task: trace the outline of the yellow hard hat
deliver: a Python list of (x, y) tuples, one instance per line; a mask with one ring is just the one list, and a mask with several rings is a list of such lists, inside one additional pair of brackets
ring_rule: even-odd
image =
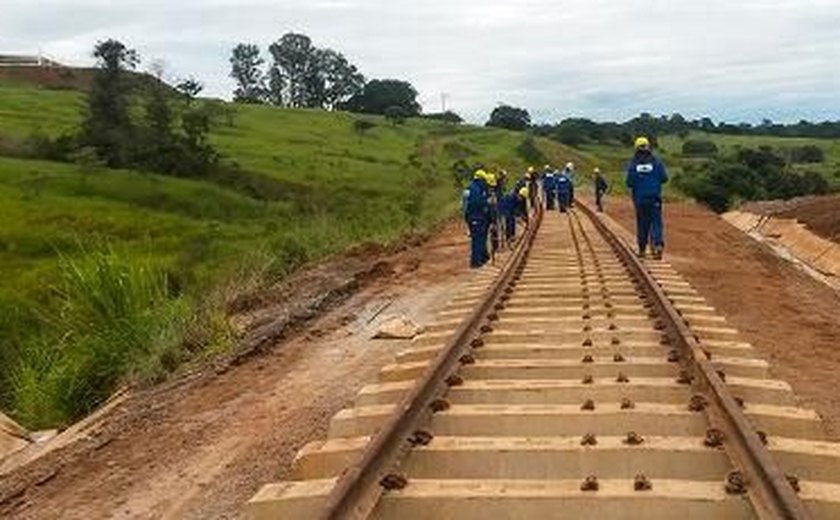
[(533, 166), (529, 166), (527, 171), (529, 172), (527, 173), (532, 173), (536, 170), (535, 169)]
[(547, 163), (544, 167), (544, 169), (551, 169), (551, 166), (548, 164)]
[(638, 136), (635, 141), (634, 146), (636, 149), (649, 148), (650, 146), (650, 142), (648, 138), (644, 136)]
[(593, 171), (595, 172), (593, 173), (597, 173), (596, 174), (601, 172), (600, 168), (596, 167), (595, 167)]
[(473, 178), (476, 179), (481, 179), (486, 180), (487, 176), (487, 174), (483, 169), (479, 169), (475, 171)]
[(528, 187), (522, 187), (519, 191), (518, 193), (521, 198), (528, 198), (529, 194), (529, 190)]
[(485, 179), (488, 185), (494, 188), (497, 184), (497, 178), (495, 174), (491, 173), (487, 173)]

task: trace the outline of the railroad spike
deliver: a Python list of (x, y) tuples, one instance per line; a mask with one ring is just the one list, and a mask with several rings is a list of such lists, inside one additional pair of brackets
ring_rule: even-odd
[(479, 338), (475, 338), (470, 342), (470, 346), (473, 348), (479, 348), (483, 347), (485, 343), (483, 339)]
[(738, 406), (743, 409), (744, 407), (745, 409), (745, 402), (743, 398), (737, 397), (733, 397), (733, 399)]
[(484, 334), (488, 333), (493, 332), (493, 328), (490, 324), (485, 324), (480, 327), (480, 332)]
[(624, 410), (633, 409), (635, 408), (635, 403), (629, 398), (623, 398), (620, 402), (620, 408)]
[(474, 356), (470, 353), (465, 353), (459, 358), (459, 362), (464, 365), (471, 365), (476, 363), (476, 360)]
[(594, 359), (592, 355), (588, 354), (587, 354), (583, 356), (582, 361), (584, 363), (594, 363)]
[(596, 410), (595, 409), (595, 404), (593, 400), (592, 399), (588, 399), (584, 401), (584, 402), (581, 406), (581, 410), (590, 411)]
[(612, 339), (611, 337), (611, 345), (616, 346), (621, 344), (621, 340), (617, 337), (613, 337)]
[(675, 350), (671, 350), (668, 355), (667, 360), (667, 361), (671, 363), (675, 363), (679, 362), (681, 358), (679, 352)]
[(487, 318), (489, 322), (494, 322), (499, 320), (499, 316), (496, 312), (492, 312), (494, 313), (489, 314)]
[(725, 382), (726, 380), (726, 373), (722, 370), (717, 370), (716, 372), (718, 377), (720, 378), (722, 382)]
[(767, 433), (761, 430), (758, 430), (755, 432), (759, 439), (762, 443), (763, 445), (767, 445), (768, 443), (768, 437)]
[(582, 438), (581, 442), (580, 444), (584, 446), (592, 446), (597, 445), (597, 439), (594, 433), (586, 433)]
[(620, 383), (628, 383), (629, 379), (627, 375), (622, 372), (620, 372), (617, 376), (616, 381)]
[(626, 360), (624, 357), (621, 353), (615, 353), (613, 357), (614, 362), (619, 363), (625, 362)]
[(583, 342), (583, 346), (588, 347), (592, 346), (593, 344), (592, 339), (590, 338), (586, 338)]
[(677, 383), (686, 385), (690, 385), (693, 381), (693, 377), (690, 375), (688, 371), (684, 370), (681, 370), (677, 379)]
[(594, 383), (594, 379), (592, 375), (588, 374), (583, 376), (582, 383), (585, 384), (592, 384)]

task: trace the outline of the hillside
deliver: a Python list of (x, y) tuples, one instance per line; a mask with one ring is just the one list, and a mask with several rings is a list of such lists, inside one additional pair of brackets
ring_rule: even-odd
[[(422, 230), (454, 213), (460, 200), (453, 163), (480, 161), (520, 172), (526, 165), (516, 148), (523, 142), (523, 134), (418, 120), (395, 126), (378, 117), (366, 117), (374, 126), (365, 132), (357, 131), (351, 114), (218, 104), (222, 117), (211, 138), (228, 162), (237, 163), (242, 174), (220, 178), (180, 178), (10, 157), (35, 134), (55, 136), (78, 128), (85, 95), (79, 92), (0, 84), (0, 219), (14, 224), (0, 227), (0, 316), (0, 363), (3, 381), (0, 407), (30, 427), (61, 425), (101, 402), (121, 382), (157, 380), (187, 361), (228, 347), (233, 341), (225, 316), (227, 306), (240, 295), (275, 282), (304, 263), (367, 241), (388, 242), (407, 232)], [(555, 163), (578, 155), (550, 141), (537, 140), (537, 148)], [(102, 309), (119, 308), (123, 314), (113, 317)]]

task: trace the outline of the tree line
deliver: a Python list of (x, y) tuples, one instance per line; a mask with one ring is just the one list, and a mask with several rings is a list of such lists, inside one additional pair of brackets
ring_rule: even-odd
[[(230, 75), (236, 83), (233, 95), (236, 102), (254, 104), (268, 104), (280, 107), (337, 110), (384, 115), (395, 122), (421, 115), (421, 106), (417, 100), (418, 92), (410, 82), (397, 79), (377, 79), (367, 80), (356, 65), (352, 64), (342, 53), (332, 49), (317, 47), (307, 35), (296, 33), (287, 33), (268, 46), (269, 62), (263, 57), (259, 45), (251, 43), (240, 43), (233, 48), (230, 59), (231, 70)], [(427, 116), (451, 122), (460, 122), (462, 118), (451, 112)]]

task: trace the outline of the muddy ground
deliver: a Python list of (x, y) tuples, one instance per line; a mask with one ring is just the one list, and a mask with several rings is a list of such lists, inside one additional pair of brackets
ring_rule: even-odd
[[(256, 331), (251, 340), (261, 346), (260, 338), (282, 338), (260, 347), (240, 363), (225, 365), (137, 394), (115, 408), (90, 436), (0, 479), (0, 518), (239, 518), (242, 504), (264, 483), (287, 476), (294, 455), (307, 441), (324, 436), (330, 417), (350, 401), (363, 384), (375, 380), (377, 371), (404, 345), (393, 341), (368, 341), (381, 317), (402, 312), (422, 322), (429, 320), (468, 273), (465, 267), (466, 241), (462, 228), (453, 224), (427, 243), (396, 252), (371, 251), (342, 263), (320, 266), (297, 279), (314, 304), (291, 312), (282, 303), (302, 293), (300, 287), (282, 288), (263, 300), (239, 302)], [(667, 258), (771, 362), (773, 376), (789, 381), (805, 403), (825, 417), (831, 437), (840, 440), (840, 393), (835, 392), (840, 366), (840, 299), (836, 293), (804, 275), (708, 211), (692, 204), (671, 204), (666, 207)], [(313, 319), (304, 327), (289, 331), (271, 321), (272, 316), (289, 312)], [(632, 208), (627, 202), (611, 201), (607, 211), (632, 230)], [(339, 288), (333, 298), (316, 298), (326, 288), (315, 284), (325, 279)]]
[[(207, 370), (157, 388), (136, 393), (110, 411), (84, 437), (0, 479), (0, 517), (25, 519), (172, 518), (238, 518), (245, 503), (262, 484), (285, 477), (297, 451), (308, 441), (325, 436), (329, 419), (352, 399), (362, 385), (374, 381), (380, 367), (392, 361), (394, 353), (405, 347), (405, 341), (368, 341), (384, 317), (401, 313), (421, 323), (429, 321), (455, 288), (468, 274), (463, 226), (449, 225), (425, 243), (412, 242), (401, 252), (367, 248), (308, 270), (284, 285), (253, 300), (236, 302), (253, 331), (246, 342), (251, 353), (230, 363), (211, 366)], [(314, 317), (304, 329), (296, 331), (288, 324)], [(284, 336), (288, 338), (267, 348), (262, 340)], [(273, 322), (271, 315), (292, 319)]]
[[(666, 205), (666, 257), (687, 280), (740, 331), (743, 337), (757, 348), (770, 363), (772, 376), (791, 384), (805, 406), (814, 409), (824, 418), (828, 432), (833, 440), (840, 440), (840, 393), (836, 390), (840, 377), (840, 294), (795, 268), (788, 262), (776, 257), (768, 247), (755, 241), (722, 220), (714, 213), (698, 205), (682, 203)], [(607, 211), (628, 229), (635, 230), (632, 204), (624, 201), (613, 201)]]

